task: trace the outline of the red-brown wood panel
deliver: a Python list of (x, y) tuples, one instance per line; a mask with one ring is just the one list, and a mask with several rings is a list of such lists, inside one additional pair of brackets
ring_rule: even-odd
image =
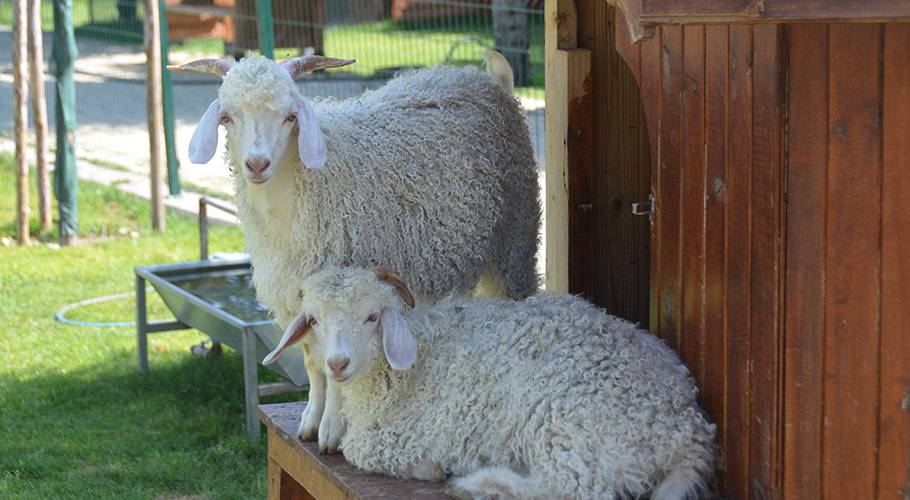
[(681, 96), (683, 88), (683, 28), (678, 26), (666, 26), (661, 29), (661, 85), (660, 134), (658, 150), (658, 165), (659, 189), (656, 193), (657, 217), (660, 221), (657, 237), (662, 244), (659, 257), (658, 304), (658, 325), (655, 333), (667, 341), (671, 347), (678, 351), (680, 345), (681, 293), (680, 242), (681, 172), (680, 163), (682, 147), (682, 109)]
[[(604, 2), (581, 1), (579, 5), (579, 45), (592, 51), (591, 83), (593, 91), (590, 103), (584, 104), (591, 116), (586, 130), (592, 138), (586, 165), (580, 161), (571, 165), (569, 205), (570, 211), (569, 288), (572, 293), (579, 293), (614, 314), (648, 326), (649, 318), (649, 255), (650, 239), (648, 218), (632, 216), (631, 203), (647, 200), (650, 187), (650, 157), (648, 153), (647, 138), (643, 128), (641, 98), (635, 78), (635, 72), (617, 52), (615, 29), (615, 9)], [(636, 68), (640, 66), (635, 58), (639, 51), (637, 47), (626, 47), (624, 51)]]
[(884, 43), (883, 122), (882, 247), (880, 382), (881, 389), (880, 412), (878, 499), (907, 498), (910, 494), (910, 376), (910, 315), (907, 311), (910, 300), (910, 198), (910, 24), (892, 24), (885, 27)]
[(780, 203), (782, 191), (783, 98), (781, 84), (783, 76), (780, 35), (785, 28), (777, 25), (758, 25), (753, 28), (751, 211), (751, 266), (750, 343), (751, 347), (750, 466), (751, 495), (755, 498), (771, 498), (778, 481), (777, 443), (778, 409), (779, 312), (781, 218)]
[(785, 380), (784, 419), (784, 457), (783, 498), (818, 498), (822, 489), (821, 470), (823, 367), (825, 311), (825, 275), (824, 270), (826, 209), (827, 147), (828, 27), (825, 23), (789, 26), (789, 73), (788, 122), (789, 126), (788, 147), (786, 242)]
[(750, 492), (749, 464), (750, 454), (750, 378), (751, 344), (750, 327), (751, 279), (751, 192), (752, 138), (752, 26), (730, 26), (728, 106), (731, 111), (728, 116), (727, 211), (727, 259), (726, 274), (727, 290), (728, 373), (727, 383), (730, 388), (727, 392), (726, 465), (725, 490), (729, 497), (741, 499), (749, 498)]
[(682, 299), (680, 349), (683, 359), (700, 385), (704, 384), (704, 344), (705, 340), (704, 319), (705, 274), (705, 152), (705, 95), (704, 91), (705, 73), (705, 35), (703, 26), (686, 26), (684, 30), (684, 85), (682, 95), (683, 132), (682, 185), (680, 219), (682, 286)]
[[(651, 148), (650, 155), (651, 167), (650, 172), (651, 194), (656, 195), (660, 190), (660, 178), (658, 174), (659, 157), (658, 153), (659, 143), (661, 96), (661, 52), (662, 38), (661, 31), (657, 30), (654, 38), (641, 43), (641, 62), (640, 85), (646, 122), (647, 134)], [(660, 274), (660, 256), (663, 250), (659, 237), (661, 222), (660, 217), (655, 216), (650, 228), (651, 242), (650, 267), (651, 276), (650, 291), (650, 328), (651, 332), (657, 332), (659, 327), (659, 286), (658, 281)], [(657, 206), (658, 212), (661, 207)]]
[(726, 412), (725, 407), (727, 368), (727, 333), (725, 327), (726, 281), (725, 277), (726, 205), (727, 106), (726, 91), (728, 79), (728, 26), (707, 26), (705, 30), (705, 138), (705, 162), (704, 183), (706, 191), (704, 241), (705, 260), (704, 333), (704, 380), (702, 386), (702, 402), (709, 416), (717, 425), (717, 442), (720, 453), (718, 462), (720, 471), (724, 470)]
[(826, 498), (875, 498), (876, 466), (880, 307), (881, 205), (881, 25), (833, 24), (830, 29), (828, 184), (828, 205), (826, 263), (826, 311), (824, 416), (825, 432), (823, 447), (823, 491)]

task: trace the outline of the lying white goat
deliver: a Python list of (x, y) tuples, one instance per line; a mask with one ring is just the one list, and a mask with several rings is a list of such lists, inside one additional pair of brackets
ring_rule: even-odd
[(412, 303), (406, 284), (386, 269), (328, 268), (301, 281), (304, 296), (299, 313), (265, 363), (271, 362), (296, 341), (325, 358), (334, 379), (343, 385), (348, 430), (340, 444), (348, 461), (363, 469), (399, 477), (439, 481), (454, 475), (451, 492), (460, 498), (539, 499), (561, 498), (598, 499), (641, 498), (649, 495), (654, 500), (677, 500), (702, 493), (713, 468), (714, 429), (697, 405), (695, 382), (672, 350), (656, 337), (574, 296), (539, 295), (523, 301), (446, 299), (433, 306), (419, 305), (408, 315), (403, 310)]

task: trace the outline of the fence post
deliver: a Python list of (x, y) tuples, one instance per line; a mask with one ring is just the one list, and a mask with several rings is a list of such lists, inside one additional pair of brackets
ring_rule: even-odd
[(263, 55), (270, 59), (274, 59), (274, 27), (271, 0), (256, 0), (257, 24), (260, 50)]
[(13, 21), (13, 78), (14, 82), (13, 95), (14, 104), (15, 154), (17, 166), (16, 182), (17, 186), (17, 227), (16, 234), (18, 243), (24, 245), (30, 243), (30, 236), (29, 173), (29, 168), (26, 156), (28, 123), (27, 110), (28, 91), (27, 30), (28, 23), (27, 8), (27, 0), (12, 0)]
[(70, 244), (76, 235), (78, 224), (77, 189), (78, 183), (74, 150), (74, 141), (76, 126), (75, 103), (74, 68), (73, 64), (78, 55), (72, 23), (72, 0), (54, 0), (54, 42), (53, 47), (54, 73), (56, 77), (55, 107), (56, 155), (54, 174), (54, 192), (58, 201), (59, 221), (59, 236), (62, 244)]
[(169, 33), (165, 0), (158, 0), (159, 12), (160, 50), (161, 57), (163, 117), (164, 123), (165, 145), (167, 160), (167, 181), (170, 195), (178, 197), (181, 193), (181, 187), (179, 177), (179, 163), (176, 152), (173, 93), (171, 72), (167, 70), (169, 49)]
[(163, 141), (163, 112), (161, 83), (162, 73), (160, 52), (158, 0), (146, 0), (145, 39), (145, 44), (147, 59), (147, 95), (148, 127), (150, 151), (150, 178), (151, 220), (153, 229), (164, 233), (166, 221), (162, 192), (162, 167), (166, 158)]
[(47, 107), (45, 93), (43, 34), (41, 23), (40, 0), (29, 0), (29, 59), (32, 105), (36, 134), (37, 150), (36, 154), (40, 226), (42, 230), (48, 230), (52, 228), (51, 198), (48, 171), (47, 116)]

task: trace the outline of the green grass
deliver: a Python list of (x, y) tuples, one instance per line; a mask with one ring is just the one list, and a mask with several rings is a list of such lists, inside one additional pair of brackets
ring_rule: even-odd
[[(191, 260), (197, 254), (195, 225), (191, 219), (169, 212), (167, 234), (153, 234), (149, 227), (148, 202), (103, 186), (82, 181), (79, 191), (81, 235), (91, 242), (58, 249), (42, 244), (25, 247), (0, 247), (0, 390), (0, 498), (170, 498), (196, 495), (206, 498), (235, 498), (264, 497), (266, 489), (266, 451), (264, 441), (249, 443), (243, 428), (241, 358), (229, 349), (221, 359), (200, 359), (189, 354), (189, 347), (205, 338), (194, 330), (152, 335), (150, 342), (150, 373), (144, 377), (135, 373), (135, 340), (133, 328), (100, 329), (69, 326), (54, 322), (53, 315), (59, 307), (81, 299), (132, 290), (133, 266)], [(0, 236), (12, 237), (15, 200), (12, 158), (0, 154)], [(74, 311), (73, 318), (90, 321), (131, 320), (134, 312), (131, 298)], [(236, 251), (243, 249), (242, 235), (236, 227), (221, 225), (210, 228), (213, 250)], [(140, 238), (97, 239), (103, 226), (116, 235), (115, 228), (128, 227), (141, 232)], [(160, 301), (152, 301), (151, 317), (166, 318), (166, 311)]]

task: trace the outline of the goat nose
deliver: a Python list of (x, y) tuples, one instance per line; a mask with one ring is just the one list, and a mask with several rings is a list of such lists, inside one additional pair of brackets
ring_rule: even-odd
[(261, 173), (267, 169), (270, 164), (270, 160), (266, 158), (257, 156), (258, 157), (251, 157), (245, 161), (246, 166), (251, 172), (256, 173)]
[(329, 367), (334, 375), (340, 375), (349, 364), (351, 360), (347, 357), (335, 357), (327, 360)]

